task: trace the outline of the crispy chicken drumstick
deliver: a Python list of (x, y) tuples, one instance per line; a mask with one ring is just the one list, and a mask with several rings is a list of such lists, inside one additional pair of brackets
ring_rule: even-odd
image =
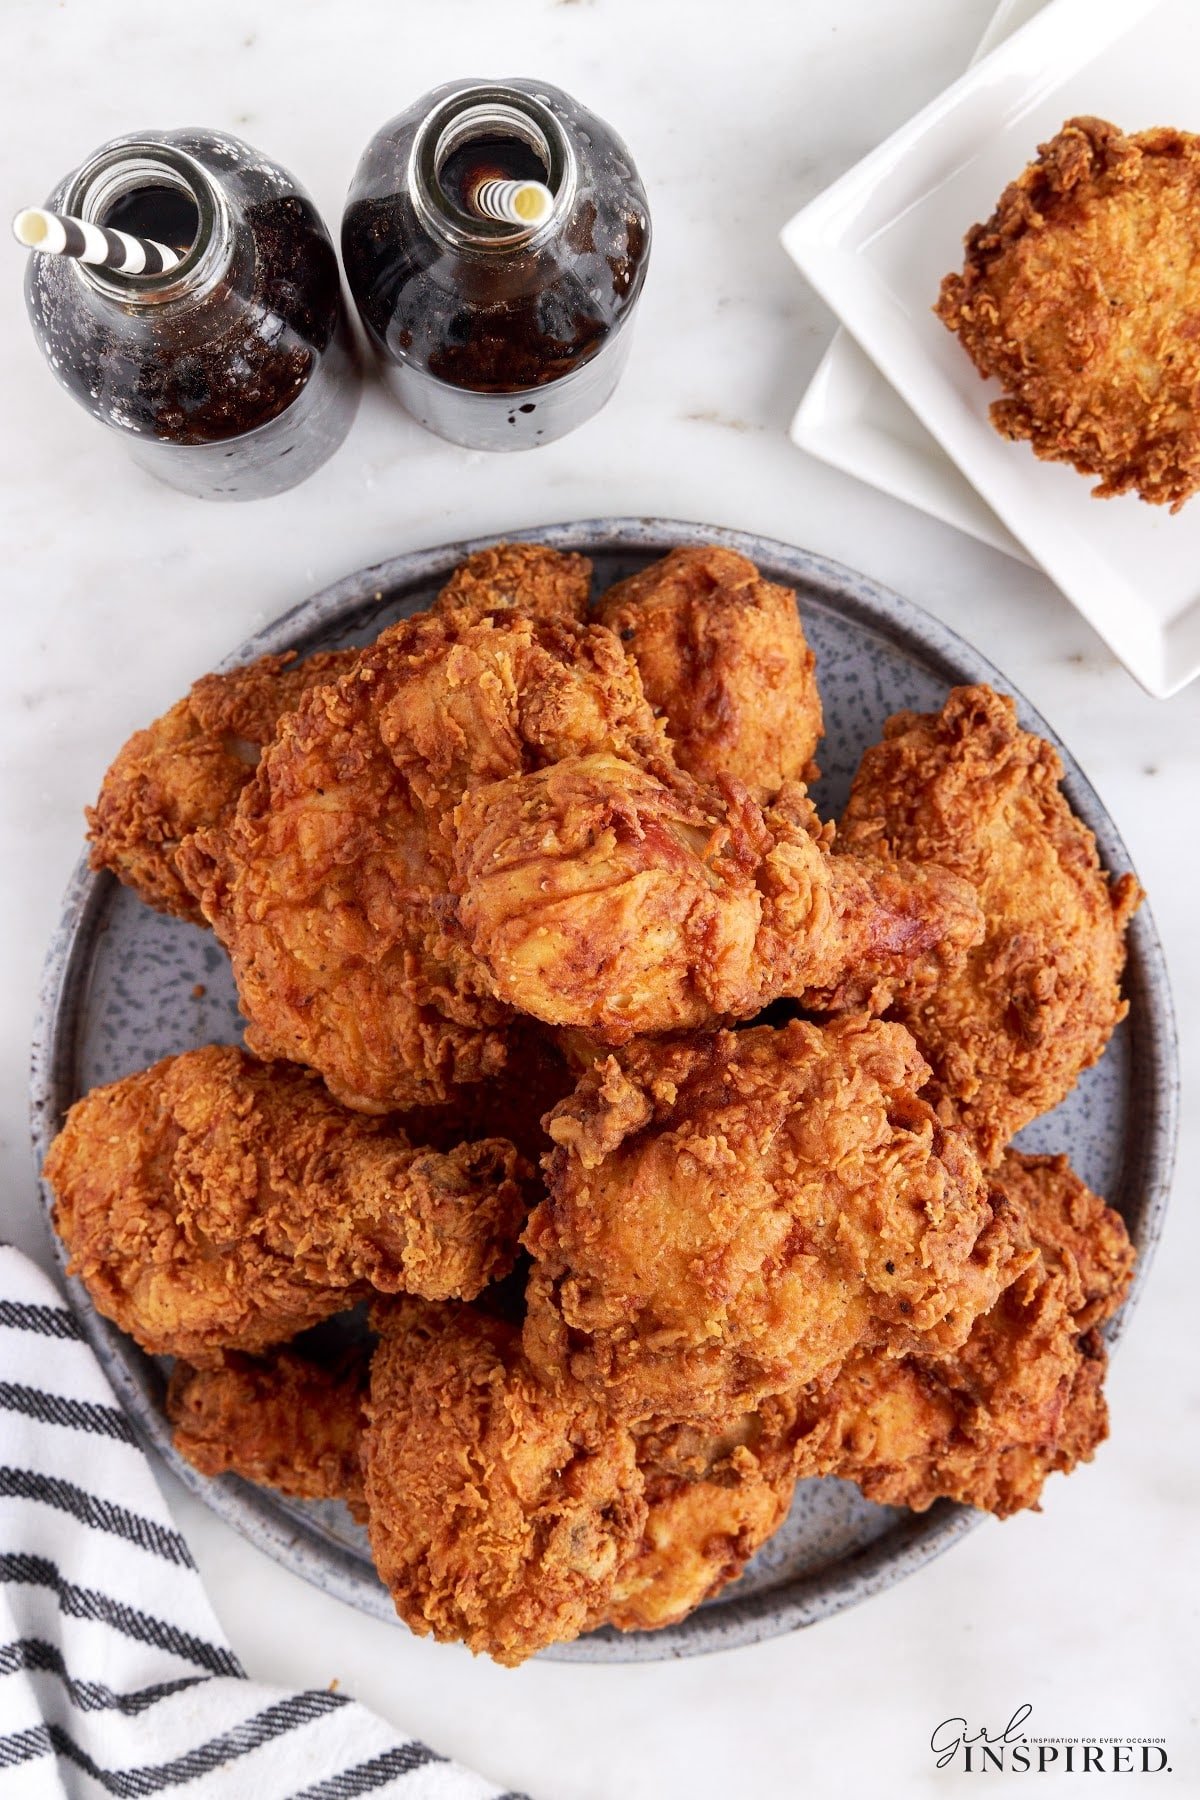
[(977, 941), (981, 930), (978, 902), (967, 881), (935, 866), (829, 856), (829, 839), (801, 785), (789, 785), (765, 813), (735, 782), (707, 789), (661, 765), (656, 771), (607, 753), (576, 757), (469, 792), (456, 813), (459, 914), (474, 951), (488, 965), (498, 997), (550, 1024), (585, 1028), (616, 1044), (639, 1034), (698, 1028), (728, 1016), (749, 1018), (778, 997), (797, 997), (818, 1008), (883, 1007), (901, 980), (924, 992)]
[(179, 1355), (199, 1365), (233, 1349), (255, 1352), (288, 1339), (373, 1290), (471, 1298), (512, 1266), (526, 1205), (518, 1154), (504, 1139), (489, 1139), (444, 1153), (413, 1147), (395, 1123), (348, 1113), (316, 1081), (288, 1065), (261, 1065), (235, 1048), (214, 1046), (184, 1054), (93, 1092), (75, 1104), (47, 1156), (44, 1175), (56, 1194), (55, 1225), (97, 1307), (152, 1354)]

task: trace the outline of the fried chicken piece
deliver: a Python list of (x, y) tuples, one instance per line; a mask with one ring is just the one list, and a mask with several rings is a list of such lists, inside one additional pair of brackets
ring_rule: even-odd
[(982, 376), (999, 378), (1007, 396), (990, 407), (991, 422), (1003, 436), (1029, 442), (1038, 458), (1070, 463), (1083, 475), (1101, 477), (1093, 494), (1105, 498), (1135, 490), (1143, 500), (1178, 510), (1200, 487), (1200, 362), (1195, 323), (1200, 301), (1200, 137), (1161, 128), (1129, 136), (1099, 118), (1071, 119), (1004, 193), (992, 218), (967, 234), (964, 271), (945, 277), (935, 312), (958, 337)]
[(802, 1402), (802, 1471), (851, 1477), (869, 1499), (922, 1511), (943, 1496), (1004, 1516), (1024, 1508), (1036, 1508), (1046, 1477), (1090, 1459), (1107, 1434), (1107, 1412), (1102, 1391), (1107, 1355), (1097, 1327), (1117, 1310), (1130, 1282), (1135, 1256), (1120, 1217), (1085, 1187), (1063, 1157), (1035, 1157), (1009, 1152), (995, 1178), (998, 1191), (1027, 1223), (1040, 1254), (975, 1325), (962, 1350), (948, 1354), (917, 1351), (894, 1361), (860, 1354), (847, 1363), (827, 1394), (816, 1390)]
[(317, 654), (298, 664), (291, 654), (266, 656), (244, 667), (200, 678), (184, 698), (150, 726), (132, 735), (104, 777), (95, 806), (86, 809), (93, 870), (107, 869), (154, 909), (203, 925), (202, 910), (178, 874), (174, 856), (184, 838), (198, 828), (227, 822), (265, 744), (273, 737), (279, 721), (312, 687), (335, 678), (355, 661), (356, 650)]
[(315, 1067), (345, 1105), (376, 1111), (445, 1102), (460, 1086), (495, 1077), (506, 1063), (511, 1013), (493, 997), (491, 979), (465, 943), (449, 887), (452, 845), (442, 831), (466, 789), (577, 750), (613, 746), (639, 756), (666, 755), (662, 732), (616, 639), (607, 631), (512, 615), (480, 622), (452, 613), (403, 621), (363, 655), (340, 682), (316, 690), (284, 721), (226, 829), (197, 833), (180, 852), (181, 868), (231, 957), (251, 1050)]
[(829, 831), (821, 826), (802, 786), (790, 784), (765, 814), (740, 785), (724, 779), (707, 789), (661, 766), (656, 771), (609, 753), (573, 758), (469, 792), (456, 812), (456, 877), (461, 921), (502, 1000), (552, 1025), (584, 1029), (616, 1044), (640, 1034), (699, 1028), (725, 1016), (751, 1017), (779, 996), (803, 997), (814, 1008), (886, 1007), (895, 983), (908, 978), (917, 990), (934, 985), (981, 935), (978, 903), (968, 883), (944, 870), (828, 856)]
[(990, 1181), (1025, 1220), (1048, 1268), (1062, 1271), (1073, 1323), (1081, 1331), (1104, 1325), (1120, 1309), (1131, 1284), (1137, 1258), (1123, 1218), (1085, 1185), (1064, 1155), (1036, 1155), (1009, 1150)]
[(1081, 1071), (1097, 1061), (1127, 1009), (1118, 992), (1125, 959), (1124, 931), (1143, 894), (1131, 873), (1111, 882), (1100, 866), (1093, 835), (1076, 819), (1059, 788), (1063, 766), (1051, 745), (1019, 728), (1013, 701), (983, 686), (954, 689), (939, 714), (897, 713), (886, 723), (884, 741), (864, 754), (838, 833), (837, 848), (853, 854), (925, 860), (944, 866), (973, 884), (982, 906), (987, 932), (958, 969), (946, 969), (933, 991), (898, 989), (893, 1014), (911, 1030), (934, 1073), (934, 1096), (974, 1137), (985, 1165), (994, 1165), (1018, 1129), (1065, 1098)]
[(233, 1473), (305, 1499), (343, 1499), (360, 1519), (368, 1519), (362, 1469), (364, 1450), (372, 1464), (373, 1533), (395, 1573), (398, 1609), (415, 1630), (453, 1637), (467, 1629), (474, 1647), (516, 1662), (544, 1643), (610, 1622), (623, 1630), (651, 1629), (680, 1619), (734, 1578), (786, 1515), (795, 1481), (796, 1403), (782, 1398), (708, 1432), (660, 1423), (633, 1436), (561, 1381), (547, 1387), (524, 1362), (514, 1328), (468, 1308), (404, 1302), (375, 1307), (385, 1346), (371, 1384), (372, 1435), (364, 1442), (369, 1354), (364, 1344), (328, 1368), (291, 1349), (255, 1359), (233, 1355), (210, 1371), (177, 1364), (167, 1394), (176, 1448), (205, 1476)]
[(598, 602), (597, 618), (618, 635), (637, 664), (648, 700), (663, 716), (678, 766), (704, 782), (725, 774), (740, 780), (759, 803), (767, 803), (791, 777), (811, 781), (817, 774), (813, 758), (824, 727), (814, 657), (805, 640), (793, 591), (764, 581), (752, 563), (734, 551), (716, 546), (681, 547), (607, 591)]
[(514, 612), (530, 618), (582, 625), (586, 620), (592, 570), (590, 560), (578, 554), (557, 552), (541, 544), (502, 542), (470, 555), (454, 572), (435, 601), (432, 611), (475, 619), (496, 618)]
[(517, 1330), (470, 1308), (403, 1303), (376, 1309), (381, 1339), (373, 1360), (363, 1460), (373, 1556), (401, 1617), (416, 1634), (460, 1641), (512, 1667), (548, 1644), (573, 1637), (606, 1608), (618, 1574), (640, 1541), (645, 1511), (632, 1434), (567, 1381), (543, 1381), (523, 1357)]
[(955, 1348), (1029, 1255), (991, 1205), (986, 1184), (965, 1138), (941, 1126), (919, 1092), (929, 1072), (905, 1030), (892, 1025), (848, 1015), (823, 1027), (801, 1022), (669, 1043), (642, 1042), (586, 1074), (548, 1123), (557, 1148), (544, 1164), (549, 1194), (531, 1215), (523, 1240), (533, 1258), (524, 1335), (526, 1353), (540, 1371), (565, 1370), (620, 1417), (702, 1423), (753, 1409), (764, 1397), (797, 1388), (866, 1344), (903, 1348), (920, 1339)]
[(647, 1515), (639, 1547), (619, 1575), (603, 1616), (596, 1620), (625, 1631), (658, 1629), (682, 1619), (740, 1575), (750, 1559), (787, 1517), (796, 1481), (795, 1433), (798, 1409), (793, 1399), (780, 1396), (716, 1432), (681, 1426), (639, 1432), (637, 1439), (638, 1465), (643, 1477)]
[[(265, 746), (274, 737), (280, 718), (294, 709), (311, 688), (333, 681), (355, 665), (358, 649), (318, 653), (298, 663), (293, 653), (266, 656), (227, 673), (205, 675), (167, 714), (128, 740), (104, 778), (95, 807), (87, 809), (92, 868), (109, 870), (154, 908), (204, 925), (203, 912), (175, 868), (175, 853), (182, 841), (195, 830), (227, 824)], [(532, 617), (584, 621), (592, 566), (583, 556), (561, 554), (537, 544), (500, 544), (469, 557), (453, 574), (429, 610), (468, 621), (518, 611)]]
[(177, 1355), (201, 1367), (228, 1349), (257, 1353), (342, 1310), (370, 1290), (419, 1293), (431, 1299), (475, 1295), (512, 1266), (526, 1207), (517, 1152), (503, 1139), (463, 1145), (447, 1154), (414, 1147), (393, 1121), (366, 1119), (339, 1107), (316, 1081), (287, 1065), (260, 1065), (234, 1047), (212, 1046), (183, 1054), (87, 1095), (72, 1107), (45, 1160), (44, 1175), (56, 1194), (55, 1225), (96, 1306), (151, 1354)]
[(166, 1407), (176, 1449), (202, 1474), (212, 1478), (231, 1473), (302, 1499), (343, 1500), (362, 1523), (366, 1513), (360, 1458), (370, 1357), (365, 1345), (358, 1346), (331, 1368), (289, 1349), (258, 1359), (232, 1353), (217, 1367), (202, 1370), (177, 1360), (168, 1385)]

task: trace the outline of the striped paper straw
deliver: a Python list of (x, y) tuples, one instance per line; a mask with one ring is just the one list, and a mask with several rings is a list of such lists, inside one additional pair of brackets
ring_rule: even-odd
[(70, 216), (42, 209), (24, 209), (13, 221), (14, 234), (20, 244), (41, 253), (65, 256), (119, 273), (153, 275), (167, 272), (177, 266), (182, 257), (174, 250), (154, 240), (140, 238)]
[(553, 206), (553, 194), (544, 183), (530, 180), (484, 179), (468, 193), (468, 201), (481, 216), (499, 222), (531, 227), (538, 225), (547, 217)]

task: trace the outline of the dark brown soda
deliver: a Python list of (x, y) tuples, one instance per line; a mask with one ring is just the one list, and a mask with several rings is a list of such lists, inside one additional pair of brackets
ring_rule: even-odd
[(156, 186), (146, 186), (132, 191), (120, 197), (106, 211), (100, 223), (109, 228), (137, 237), (151, 239), (172, 249), (182, 257), (190, 249), (195, 239), (199, 223), (198, 207), (191, 198), (178, 190)]

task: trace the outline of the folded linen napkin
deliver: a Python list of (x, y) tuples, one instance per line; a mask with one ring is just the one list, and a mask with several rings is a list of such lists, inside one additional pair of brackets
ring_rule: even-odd
[(326, 1690), (290, 1693), (249, 1681), (212, 1612), (186, 1542), (174, 1527), (147, 1461), (76, 1321), (44, 1274), (15, 1249), (0, 1244), (0, 1791), (6, 1800), (99, 1800), (99, 1796), (187, 1796), (187, 1800), (350, 1800), (361, 1795), (411, 1800), (522, 1800), (396, 1731), (347, 1696)]

